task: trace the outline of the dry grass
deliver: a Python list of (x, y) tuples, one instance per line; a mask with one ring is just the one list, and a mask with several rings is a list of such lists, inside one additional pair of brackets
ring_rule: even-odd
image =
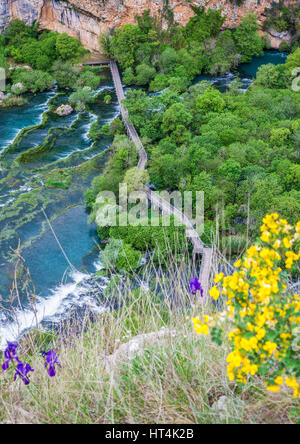
[[(200, 301), (192, 301), (187, 282), (196, 274), (195, 265), (183, 256), (180, 262), (171, 261), (168, 272), (150, 263), (141, 276), (136, 275), (136, 286), (129, 281), (110, 289), (110, 296), (119, 298), (123, 305), (118, 311), (108, 311), (99, 317), (95, 323), (86, 323), (80, 334), (73, 335), (74, 322), (68, 333), (54, 338), (51, 345), (59, 352), (62, 366), (55, 378), (50, 379), (45, 371), (42, 358), (38, 357), (37, 337), (33, 333), (25, 345), (27, 359), (35, 370), (31, 378), (32, 384), (26, 388), (21, 381), (13, 382), (13, 373), (1, 372), (0, 421), (4, 423), (168, 423), (292, 423), (288, 413), (296, 403), (288, 392), (274, 396), (265, 391), (260, 381), (251, 382), (242, 387), (229, 382), (226, 375), (226, 356), (228, 351), (226, 345), (219, 347), (206, 337), (200, 337), (194, 334), (191, 322), (186, 319), (209, 309)], [(121, 344), (136, 336), (159, 330), (163, 327), (176, 334), (167, 334), (161, 340), (144, 345), (144, 349), (132, 359), (120, 358), (112, 370), (106, 371), (103, 359), (117, 350)], [(227, 397), (225, 410), (219, 411), (212, 406), (222, 395)]]

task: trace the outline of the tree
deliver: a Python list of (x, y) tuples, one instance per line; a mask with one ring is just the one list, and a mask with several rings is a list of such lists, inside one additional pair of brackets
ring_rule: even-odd
[(135, 62), (136, 51), (140, 44), (145, 41), (145, 36), (144, 34), (137, 25), (133, 25), (127, 24), (117, 29), (116, 34), (112, 38), (110, 44), (111, 51), (113, 56), (119, 63), (122, 69), (125, 69), (133, 66)]
[(177, 129), (179, 125), (183, 125), (184, 127), (188, 127), (192, 121), (192, 115), (185, 107), (182, 103), (176, 103), (166, 110), (164, 114), (161, 128), (165, 134), (171, 133)]
[(80, 74), (75, 86), (78, 87), (82, 87), (87, 86), (94, 90), (98, 88), (99, 84), (100, 84), (101, 78), (95, 74), (89, 69), (86, 69)]
[(87, 86), (82, 88), (80, 87), (72, 94), (71, 95), (69, 99), (71, 104), (75, 105), (77, 111), (83, 111), (85, 107), (86, 104), (92, 102), (94, 99), (94, 95), (92, 89)]
[(224, 109), (226, 104), (224, 99), (223, 98), (221, 93), (217, 90), (213, 88), (211, 88), (206, 90), (203, 94), (198, 96), (196, 100), (196, 106), (199, 111), (203, 111), (205, 113), (212, 112), (221, 113)]
[(246, 63), (250, 62), (253, 56), (258, 56), (263, 54), (263, 49), (264, 45), (262, 39), (258, 33), (259, 27), (256, 16), (250, 12), (243, 18), (241, 23), (236, 29), (234, 36), (235, 41), (238, 52), (242, 55), (241, 62)]
[(136, 78), (133, 71), (132, 67), (127, 67), (129, 68), (126, 68), (123, 74), (123, 82), (127, 85), (131, 85), (135, 84), (136, 80)]
[(6, 36), (10, 45), (16, 46), (20, 45), (25, 42), (29, 38), (36, 38), (39, 24), (35, 23), (31, 26), (27, 26), (22, 20), (16, 19), (10, 22), (6, 30)]
[(80, 74), (79, 68), (75, 66), (69, 61), (65, 62), (61, 60), (57, 60), (52, 67), (52, 71), (53, 75), (57, 81), (59, 89), (71, 88), (75, 88), (77, 82)]
[(257, 84), (267, 88), (280, 88), (282, 89), (286, 87), (288, 83), (288, 77), (286, 67), (285, 65), (280, 65), (276, 66), (272, 64), (267, 64), (259, 67), (257, 74), (256, 81)]
[(225, 30), (219, 37), (216, 45), (211, 56), (209, 67), (209, 73), (213, 75), (226, 73), (232, 68), (236, 68), (240, 61), (241, 57), (236, 47), (231, 30)]
[(270, 141), (273, 147), (280, 147), (284, 145), (288, 139), (291, 134), (291, 131), (287, 128), (275, 128), (271, 130), (271, 134)]
[(196, 15), (190, 19), (184, 30), (186, 38), (190, 41), (202, 42), (210, 37), (214, 37), (218, 35), (223, 24), (226, 18), (222, 16), (221, 10), (217, 10), (217, 11), (210, 9), (206, 12), (204, 7), (199, 8), (191, 6), (193, 10)]
[(106, 269), (111, 269), (111, 270), (115, 268), (117, 260), (118, 260), (119, 253), (122, 249), (124, 244), (123, 240), (119, 239), (115, 239), (111, 238), (108, 244), (105, 248), (100, 254), (100, 258), (101, 262)]
[(289, 72), (291, 73), (295, 68), (299, 68), (300, 66), (300, 48), (298, 48), (291, 54), (287, 57), (286, 66)]
[(27, 91), (35, 93), (38, 92), (42, 92), (46, 90), (49, 90), (53, 88), (55, 84), (55, 79), (48, 73), (39, 70), (33, 71), (29, 71), (20, 69), (15, 72), (12, 77), (15, 84), (19, 83), (24, 85), (23, 92)]
[(227, 160), (218, 170), (219, 174), (226, 177), (231, 180), (236, 181), (238, 181), (241, 175), (241, 167), (240, 163), (233, 160)]
[(142, 257), (141, 253), (133, 248), (132, 246), (128, 244), (124, 244), (123, 248), (120, 250), (116, 264), (117, 269), (120, 271), (128, 271), (126, 272), (134, 271), (139, 265), (141, 261)]
[(56, 47), (57, 53), (59, 57), (64, 60), (76, 60), (81, 57), (87, 52), (79, 40), (64, 33), (58, 35), (56, 42)]
[(124, 179), (124, 183), (126, 183), (127, 187), (128, 193), (135, 191), (143, 190), (146, 184), (149, 180), (149, 175), (147, 171), (138, 169), (137, 167), (133, 167), (126, 172)]
[(176, 52), (173, 48), (169, 47), (167, 47), (160, 56), (160, 65), (164, 73), (167, 73), (174, 68), (178, 61), (178, 57)]
[(136, 77), (136, 83), (139, 85), (146, 85), (150, 83), (150, 82), (154, 77), (156, 73), (156, 69), (144, 63), (142, 64), (137, 66), (136, 71), (137, 76)]

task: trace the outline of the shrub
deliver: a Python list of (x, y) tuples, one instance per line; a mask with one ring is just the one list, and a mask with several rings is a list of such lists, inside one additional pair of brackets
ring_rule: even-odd
[(71, 104), (75, 105), (77, 111), (83, 111), (84, 109), (86, 104), (92, 102), (94, 99), (94, 95), (92, 89), (87, 86), (82, 88), (78, 88), (73, 94), (72, 93), (69, 99)]
[(226, 297), (227, 311), (212, 317), (206, 316), (201, 320), (193, 317), (194, 326), (197, 333), (209, 334), (211, 331), (212, 339), (221, 344), (224, 331), (224, 318), (228, 320), (231, 330), (228, 336), (232, 352), (227, 356), (227, 370), (228, 378), (242, 384), (246, 383), (248, 378), (255, 375), (259, 375), (264, 378), (267, 389), (273, 392), (278, 392), (284, 383), (293, 389), (293, 397), (300, 397), (299, 386), (296, 378), (300, 377), (299, 342), (300, 307), (300, 297), (291, 288), (289, 284), (290, 273), (300, 258), (299, 242), (300, 234), (300, 221), (294, 226), (289, 225), (287, 221), (279, 218), (278, 214), (274, 213), (264, 218), (259, 242), (249, 248), (243, 258), (234, 263), (236, 270), (232, 275), (226, 276), (222, 273), (218, 274), (215, 278), (216, 285), (210, 291), (210, 296), (216, 301), (220, 299), (221, 295)]
[(24, 88), (22, 92), (30, 92), (34, 93), (52, 89), (55, 84), (55, 79), (48, 73), (38, 70), (34, 71), (30, 71), (19, 69), (13, 73), (12, 78), (14, 83), (18, 83), (23, 84)]

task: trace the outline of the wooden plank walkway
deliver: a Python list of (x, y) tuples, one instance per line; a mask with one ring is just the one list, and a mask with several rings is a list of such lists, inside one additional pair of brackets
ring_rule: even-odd
[(105, 61), (91, 61), (83, 62), (82, 65), (89, 66), (110, 66), (111, 61), (109, 60)]
[[(152, 204), (160, 208), (164, 214), (174, 215), (187, 227), (186, 234), (193, 246), (193, 255), (202, 255), (200, 277), (200, 281), (204, 291), (204, 295), (207, 299), (209, 289), (213, 249), (206, 247), (200, 238), (192, 223), (185, 215), (156, 193), (147, 188), (146, 192), (148, 197)], [(118, 67), (115, 61), (110, 61), (110, 67), (123, 121), (128, 135), (135, 145), (139, 153), (138, 169), (145, 170), (148, 159), (146, 150), (145, 149), (134, 126), (130, 122), (129, 115), (122, 102), (125, 98), (124, 90), (122, 84)]]

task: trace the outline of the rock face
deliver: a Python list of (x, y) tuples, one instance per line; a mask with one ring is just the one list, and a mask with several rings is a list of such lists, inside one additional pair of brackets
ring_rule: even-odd
[(288, 42), (286, 43), (290, 44), (292, 40), (292, 36), (288, 31), (284, 32), (281, 32), (281, 33), (273, 29), (269, 29), (268, 32), (272, 48), (279, 48), (281, 43), (284, 42)]
[[(21, 19), (27, 23), (31, 23), (36, 20), (40, 22), (43, 28), (60, 32), (66, 32), (70, 35), (78, 37), (89, 50), (99, 50), (98, 38), (99, 32), (105, 32), (113, 28), (129, 23), (135, 23), (135, 14), (140, 14), (145, 10), (149, 9), (152, 15), (159, 15), (168, 1), (165, 0), (1, 0), (0, 7), (0, 30), (5, 28), (11, 19), (16, 18)], [(241, 6), (230, 0), (200, 0), (190, 1), (168, 0), (169, 7), (173, 12), (175, 21), (185, 25), (194, 14), (189, 5), (200, 6), (207, 8), (218, 9), (222, 8), (224, 16), (226, 14), (225, 28), (233, 28), (238, 25), (243, 17), (250, 12), (255, 13), (261, 24), (264, 20), (264, 9), (272, 4), (272, 0), (245, 0)], [(296, 0), (286, 0), (286, 4), (294, 2)]]

